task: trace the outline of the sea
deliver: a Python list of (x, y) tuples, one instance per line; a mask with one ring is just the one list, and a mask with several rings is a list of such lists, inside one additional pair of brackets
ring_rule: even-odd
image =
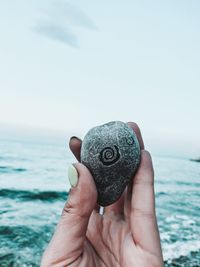
[[(62, 143), (35, 141), (15, 139), (0, 139), (0, 267), (35, 267), (40, 265), (41, 256), (50, 239), (58, 221), (70, 187), (67, 178), (67, 169), (70, 164), (75, 161), (66, 144)], [(153, 155), (153, 159), (155, 174), (156, 209), (165, 263), (165, 267), (173, 266), (192, 267), (200, 267), (200, 163), (190, 161), (188, 158), (163, 156)]]

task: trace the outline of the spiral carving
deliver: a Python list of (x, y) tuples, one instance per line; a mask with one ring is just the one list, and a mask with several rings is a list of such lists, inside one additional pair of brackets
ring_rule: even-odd
[(134, 138), (132, 137), (128, 137), (127, 136), (126, 141), (128, 145), (133, 145), (134, 143)]
[(100, 160), (104, 165), (108, 166), (113, 164), (119, 160), (120, 156), (119, 150), (117, 146), (114, 145), (113, 147), (105, 147), (100, 153)]

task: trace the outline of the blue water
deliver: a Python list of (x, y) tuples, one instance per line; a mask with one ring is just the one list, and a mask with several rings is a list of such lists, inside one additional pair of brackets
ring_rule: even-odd
[[(67, 166), (75, 160), (66, 147), (66, 144), (47, 144), (24, 141), (0, 140), (0, 267), (15, 266), (39, 266), (40, 259), (44, 249), (50, 239), (60, 215), (64, 204), (67, 198), (67, 192), (69, 189), (69, 184), (67, 180)], [(157, 213), (165, 262), (165, 266), (200, 266), (200, 163), (192, 162), (187, 159), (153, 156), (153, 160), (155, 169), (155, 185)]]

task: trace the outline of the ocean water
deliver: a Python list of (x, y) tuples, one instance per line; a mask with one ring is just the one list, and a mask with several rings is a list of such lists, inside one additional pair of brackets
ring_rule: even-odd
[[(67, 166), (75, 160), (67, 148), (65, 144), (51, 144), (11, 140), (0, 140), (0, 267), (18, 267), (39, 266), (41, 256), (47, 244), (50, 239), (60, 215), (64, 204), (67, 198), (67, 193), (69, 186), (67, 179)], [(192, 162), (187, 159), (153, 156), (155, 172), (155, 185), (157, 213), (165, 262), (165, 266), (185, 266), (195, 267), (200, 266), (200, 163)]]

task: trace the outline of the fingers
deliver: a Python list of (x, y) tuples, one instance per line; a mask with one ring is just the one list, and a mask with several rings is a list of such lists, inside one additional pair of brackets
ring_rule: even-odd
[(131, 214), (130, 218), (132, 234), (135, 242), (138, 245), (152, 253), (159, 256), (161, 255), (160, 241), (156, 218), (155, 209), (154, 183), (154, 173), (150, 154), (147, 151), (143, 150), (141, 152), (141, 161), (140, 166), (133, 181), (133, 188), (131, 204)]
[[(61, 218), (54, 235), (45, 253), (44, 259), (48, 259), (51, 264), (48, 266), (52, 266), (55, 261), (60, 263), (59, 267), (60, 266), (66, 266), (77, 259), (81, 254), (83, 250), (83, 246), (85, 239), (87, 229), (90, 216), (92, 212), (95, 207), (97, 199), (97, 193), (94, 181), (89, 171), (85, 166), (80, 163), (75, 164), (76, 169), (71, 168), (70, 173), (70, 182), (74, 185), (71, 189), (70, 193), (69, 198), (63, 210)], [(76, 177), (76, 173), (78, 173), (78, 182)]]
[(78, 137), (74, 136), (70, 138), (69, 145), (70, 149), (78, 161), (80, 162), (80, 153), (82, 141)]
[(127, 122), (128, 126), (132, 128), (136, 135), (140, 145), (141, 150), (145, 149), (144, 148), (144, 144), (140, 129), (136, 123), (132, 122), (128, 122), (128, 124)]
[(128, 185), (126, 189), (126, 191), (124, 199), (124, 217), (127, 222), (130, 223), (131, 206), (132, 192), (132, 188), (133, 184), (132, 180)]
[[(124, 215), (125, 219), (129, 222), (130, 218), (131, 208), (132, 190), (133, 186), (133, 182), (132, 181), (128, 184), (127, 189), (127, 191), (125, 195), (124, 202)], [(132, 128), (136, 135), (140, 145), (140, 149), (143, 150), (144, 148), (144, 144), (140, 129), (138, 125), (136, 123), (132, 122), (128, 122), (127, 124)]]

